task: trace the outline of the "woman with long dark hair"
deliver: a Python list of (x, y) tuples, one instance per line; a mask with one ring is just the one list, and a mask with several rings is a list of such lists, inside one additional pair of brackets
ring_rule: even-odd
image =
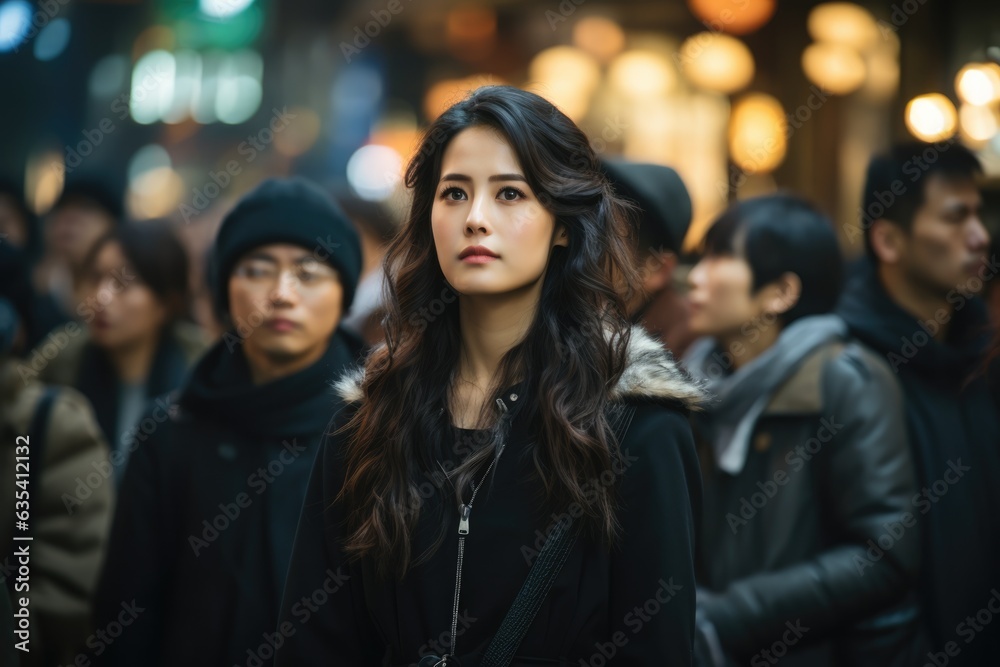
[(336, 382), (346, 406), (333, 418), (308, 489), (289, 572), (277, 635), (251, 650), (264, 659), (277, 644), (277, 665), (384, 665), (691, 664), (695, 597), (692, 505), (700, 496), (696, 456), (686, 414), (702, 395), (659, 343), (628, 322), (626, 306), (638, 283), (633, 228), (603, 175), (585, 134), (542, 97), (510, 87), (485, 87), (449, 109), (430, 126), (405, 176), (414, 200), (401, 232), (388, 249), (385, 342), (369, 355), (364, 366)]

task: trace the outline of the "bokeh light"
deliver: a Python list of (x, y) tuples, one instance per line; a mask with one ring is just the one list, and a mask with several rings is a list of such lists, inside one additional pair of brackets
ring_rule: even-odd
[(939, 93), (931, 93), (914, 97), (907, 105), (905, 111), (905, 120), (907, 127), (912, 134), (919, 139), (930, 142), (943, 140), (953, 135), (956, 129), (957, 113), (953, 103), (945, 96)]
[(742, 169), (751, 173), (765, 173), (771, 171), (781, 164), (785, 156), (787, 148), (786, 129), (787, 123), (783, 107), (777, 99), (769, 95), (761, 93), (751, 93), (742, 97), (733, 104), (729, 133), (729, 147), (732, 161)]
[(726, 35), (703, 32), (690, 37), (681, 45), (680, 58), (685, 75), (692, 84), (704, 89), (728, 94), (743, 89), (752, 81), (755, 70), (754, 59), (749, 49), (740, 40)]
[(838, 95), (846, 95), (856, 90), (865, 83), (867, 69), (864, 61), (859, 54), (848, 46), (827, 42), (810, 44), (804, 51), (802, 57), (802, 67), (808, 79), (825, 90)]

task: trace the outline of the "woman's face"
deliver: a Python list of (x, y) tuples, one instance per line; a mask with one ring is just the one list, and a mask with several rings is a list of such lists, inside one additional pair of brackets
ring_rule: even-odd
[(123, 253), (119, 243), (111, 241), (104, 244), (97, 254), (87, 274), (84, 292), (84, 300), (81, 306), (89, 319), (88, 325), (93, 342), (106, 349), (114, 349), (136, 344), (151, 337), (156, 337), (169, 316), (168, 308), (142, 280)]
[[(554, 216), (543, 207), (529, 186), (516, 156), (506, 141), (494, 130), (483, 127), (471, 127), (457, 134), (445, 149), (431, 214), (432, 232), (440, 266), (448, 283), (461, 295), (498, 295), (541, 285), (552, 247), (569, 245), (565, 228), (556, 225)], [(478, 245), (484, 254), (466, 254)]]

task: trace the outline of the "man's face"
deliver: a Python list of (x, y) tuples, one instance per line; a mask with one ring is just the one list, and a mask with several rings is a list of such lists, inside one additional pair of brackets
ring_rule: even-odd
[(949, 179), (937, 173), (927, 178), (924, 187), (924, 204), (917, 210), (910, 230), (905, 239), (900, 265), (909, 280), (943, 297), (953, 290), (969, 293), (975, 287), (981, 288), (981, 273), (985, 267), (990, 238), (980, 219), (982, 200), (974, 181), (970, 179)]
[(747, 324), (759, 319), (764, 311), (764, 304), (759, 293), (752, 292), (753, 276), (751, 266), (743, 259), (730, 256), (707, 256), (702, 258), (688, 274), (690, 313), (689, 326), (692, 332), (701, 336), (724, 337), (737, 335)]
[(319, 261), (307, 249), (291, 244), (268, 244), (249, 251), (237, 263), (229, 279), (230, 314), (244, 341), (244, 349), (251, 364), (257, 359), (266, 358), (269, 364), (298, 364), (304, 360), (315, 360), (322, 356), (342, 315), (343, 289), (337, 272), (329, 265)]

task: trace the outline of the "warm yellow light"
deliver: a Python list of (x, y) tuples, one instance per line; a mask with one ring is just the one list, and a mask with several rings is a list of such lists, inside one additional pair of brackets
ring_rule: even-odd
[(958, 95), (963, 101), (973, 105), (986, 105), (1000, 99), (1000, 66), (992, 63), (975, 63), (964, 66), (958, 73), (955, 84)]
[(859, 51), (865, 50), (875, 45), (880, 38), (880, 31), (873, 15), (867, 10), (853, 3), (845, 2), (832, 2), (818, 5), (811, 11), (808, 18), (807, 27), (810, 34), (817, 42), (826, 42), (844, 45)]
[(746, 87), (752, 81), (754, 74), (754, 61), (750, 50), (739, 40), (726, 35), (704, 32), (689, 37), (682, 45), (680, 51), (680, 58), (684, 72), (690, 82), (701, 88), (724, 93), (732, 93)]
[(529, 67), (529, 76), (530, 82), (526, 88), (546, 98), (574, 121), (579, 121), (585, 116), (594, 90), (599, 82), (601, 74), (597, 61), (589, 54), (578, 48), (566, 46), (558, 46), (541, 51), (532, 61)]
[(775, 0), (688, 0), (688, 4), (693, 14), (714, 32), (723, 31), (733, 34), (740, 35), (747, 34), (760, 28), (770, 20), (774, 13), (776, 5)]
[(670, 62), (663, 56), (653, 51), (645, 50), (630, 50), (617, 57), (610, 66), (609, 78), (614, 87), (627, 97), (633, 99), (645, 99), (659, 97), (669, 92), (676, 86), (676, 74)]
[(865, 82), (866, 74), (865, 63), (855, 50), (843, 45), (827, 42), (812, 44), (805, 49), (802, 58), (802, 67), (808, 79), (822, 88), (834, 94), (843, 95), (853, 92)]
[(59, 152), (46, 152), (29, 159), (26, 171), (26, 180), (27, 184), (26, 193), (32, 209), (36, 214), (41, 215), (49, 211), (61, 193), (64, 185), (65, 167), (63, 154)]
[(892, 99), (896, 95), (899, 86), (900, 70), (898, 55), (899, 42), (894, 33), (888, 32), (889, 36), (879, 44), (877, 48), (870, 51), (865, 55), (867, 76), (863, 89), (864, 93), (869, 99), (880, 102), (886, 102)]
[(470, 92), (481, 86), (504, 84), (503, 80), (484, 74), (480, 74), (461, 79), (448, 79), (436, 82), (425, 92), (423, 108), (428, 120), (432, 122), (449, 107), (460, 101)]
[(615, 22), (607, 18), (598, 16), (591, 16), (580, 19), (573, 27), (573, 43), (578, 47), (589, 53), (602, 62), (607, 62), (616, 55), (624, 48), (625, 36), (621, 27)]
[(172, 213), (181, 202), (184, 191), (184, 183), (178, 174), (170, 167), (159, 167), (143, 173), (131, 182), (126, 197), (126, 204), (132, 219), (146, 219), (164, 217)]
[(787, 149), (786, 127), (787, 123), (784, 111), (779, 101), (770, 95), (759, 93), (752, 93), (744, 96), (734, 103), (731, 115), (729, 131), (729, 146), (731, 158), (735, 164), (745, 171), (752, 173), (766, 173), (776, 168), (784, 159)]
[(591, 89), (596, 85), (600, 77), (599, 67), (592, 57), (581, 49), (567, 46), (558, 46), (546, 49), (537, 54), (529, 66), (529, 75), (532, 80), (538, 82), (551, 82), (559, 80), (571, 81), (575, 85)]
[(930, 93), (913, 98), (907, 105), (905, 111), (905, 121), (908, 129), (915, 137), (928, 142), (941, 140), (953, 136), (956, 126), (957, 115), (954, 105), (946, 96), (938, 93)]
[(959, 119), (961, 132), (963, 137), (974, 142), (986, 142), (993, 138), (998, 133), (998, 125), (997, 112), (990, 107), (967, 104), (962, 104), (959, 110)]

